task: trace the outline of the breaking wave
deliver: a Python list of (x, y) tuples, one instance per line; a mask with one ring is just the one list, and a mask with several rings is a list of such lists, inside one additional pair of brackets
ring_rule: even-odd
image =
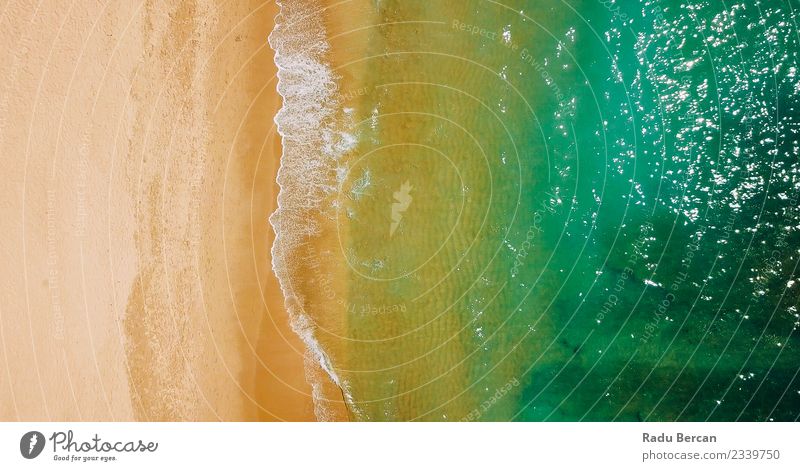
[(303, 272), (302, 248), (323, 232), (323, 225), (333, 219), (335, 210), (332, 200), (337, 188), (337, 169), (344, 154), (354, 146), (356, 138), (341, 130), (341, 104), (338, 94), (338, 78), (329, 64), (329, 49), (321, 11), (317, 2), (307, 0), (277, 1), (280, 11), (268, 42), (275, 52), (278, 81), (277, 90), (284, 103), (274, 119), (282, 142), (282, 152), (277, 179), (279, 189), (277, 210), (268, 218), (276, 235), (272, 251), (272, 267), (280, 283), (292, 328), (304, 342), (308, 350), (306, 357), (306, 378), (312, 386), (316, 415), (321, 421), (332, 418), (323, 396), (322, 375), (327, 375), (342, 391), (345, 398), (349, 396), (333, 369), (330, 359), (315, 335), (315, 313), (308, 312), (302, 289), (297, 288)]

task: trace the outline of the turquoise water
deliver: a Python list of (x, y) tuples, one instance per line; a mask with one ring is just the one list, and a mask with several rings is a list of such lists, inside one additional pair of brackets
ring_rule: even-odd
[[(798, 280), (798, 96), (797, 57), (799, 41), (794, 2), (723, 3), (719, 2), (473, 1), (461, 2), (397, 1), (363, 2), (372, 15), (351, 19), (341, 36), (328, 39), (333, 52), (352, 34), (368, 38), (362, 60), (332, 65), (342, 99), (337, 128), (352, 138), (352, 146), (332, 157), (329, 195), (319, 198), (319, 214), (331, 215), (334, 238), (306, 240), (329, 251), (345, 286), (336, 309), (305, 308), (313, 332), (356, 420), (796, 420), (800, 411)], [(335, 332), (323, 320), (337, 313), (345, 320)]]

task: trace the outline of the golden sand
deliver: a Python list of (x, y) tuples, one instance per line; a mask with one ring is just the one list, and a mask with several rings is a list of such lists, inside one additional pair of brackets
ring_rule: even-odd
[(0, 169), (6, 180), (0, 210), (5, 234), (2, 244), (3, 286), (0, 303), (0, 420), (315, 420), (311, 392), (304, 373), (305, 347), (289, 327), (281, 293), (270, 267), (271, 229), (266, 219), (276, 205), (275, 174), (281, 149), (271, 119), (279, 105), (271, 50), (266, 42), (277, 8), (273, 1), (225, 2), (202, 0), (174, 5), (158, 2), (104, 4), (83, 0), (65, 12), (62, 6), (46, 3), (36, 12), (11, 4), (0, 19), (4, 48), (0, 53)]

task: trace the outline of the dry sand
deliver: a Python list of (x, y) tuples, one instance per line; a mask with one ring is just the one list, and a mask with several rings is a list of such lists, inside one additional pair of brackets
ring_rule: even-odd
[(0, 156), (0, 170), (5, 179), (0, 200), (2, 279), (0, 294), (0, 420), (315, 420), (309, 388), (304, 378), (304, 346), (289, 328), (279, 287), (270, 268), (269, 251), (273, 235), (266, 219), (275, 206), (275, 175), (281, 148), (271, 120), (279, 105), (271, 50), (266, 41), (276, 10), (275, 1), (109, 2), (79, 0), (69, 6), (43, 1), (39, 6), (10, 0), (0, 14)]

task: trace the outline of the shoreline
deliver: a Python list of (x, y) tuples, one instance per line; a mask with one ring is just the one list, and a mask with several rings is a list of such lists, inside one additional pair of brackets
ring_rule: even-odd
[[(318, 3), (305, 1), (285, 2), (279, 24), (270, 37), (270, 45), (276, 51), (280, 94), (285, 105), (275, 119), (281, 131), (281, 141), (284, 146), (277, 180), (281, 191), (277, 210), (269, 219), (279, 237), (272, 250), (274, 258), (273, 267), (280, 282), (294, 329), (308, 347), (311, 356), (306, 366), (308, 381), (312, 384), (317, 416), (322, 420), (348, 420), (355, 416), (346, 381), (336, 370), (348, 362), (347, 308), (349, 301), (347, 263), (339, 249), (341, 241), (348, 241), (348, 225), (342, 224), (334, 201), (340, 197), (335, 191), (342, 161), (347, 160), (357, 144), (357, 136), (351, 134), (352, 114), (345, 109), (364, 94), (361, 86), (366, 72), (365, 64), (356, 62), (366, 47), (368, 34), (350, 28), (373, 11), (363, 2), (345, 5), (341, 2), (327, 0)], [(292, 26), (288, 31), (279, 26), (287, 24)]]
[(270, 223), (276, 235), (272, 250), (272, 267), (279, 281), (294, 332), (302, 339), (307, 349), (306, 370), (307, 381), (312, 385), (315, 413), (319, 420), (332, 421), (348, 420), (350, 413), (344, 403), (347, 385), (341, 382), (335, 371), (338, 358), (346, 353), (341, 345), (346, 319), (343, 310), (338, 308), (347, 300), (343, 276), (333, 276), (342, 266), (332, 248), (337, 229), (336, 221), (332, 220), (331, 191), (335, 171), (333, 162), (348, 152), (348, 136), (342, 129), (343, 122), (337, 94), (342, 79), (334, 71), (334, 58), (330, 46), (329, 18), (325, 2), (281, 2), (281, 12), (277, 19), (278, 24), (269, 37), (269, 45), (275, 52), (275, 62), (278, 72), (278, 93), (282, 100), (282, 108), (274, 118), (283, 148), (277, 178), (279, 193), (276, 210), (270, 215)]

